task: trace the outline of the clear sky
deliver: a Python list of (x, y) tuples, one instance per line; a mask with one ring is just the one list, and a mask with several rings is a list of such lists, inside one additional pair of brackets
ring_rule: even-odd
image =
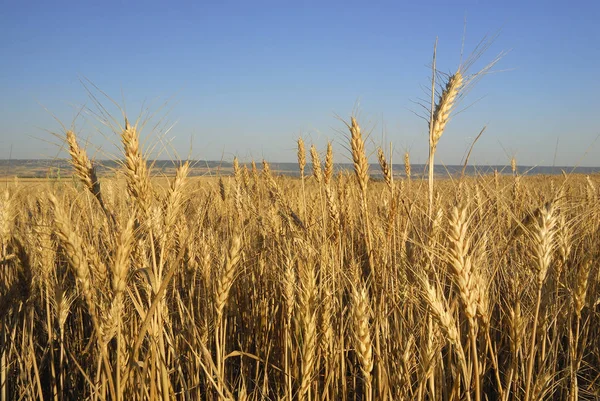
[[(600, 62), (600, 1), (498, 1), (470, 0), (414, 2), (398, 2), (213, 1), (209, 2), (3, 1), (0, 9), (0, 158), (22, 158), (45, 158), (59, 156), (59, 140), (48, 133), (61, 131), (53, 115), (69, 125), (83, 105), (87, 110), (75, 121), (78, 134), (94, 143), (89, 152), (99, 159), (115, 156), (117, 136), (104, 129), (92, 112), (97, 110), (80, 80), (86, 79), (125, 106), (134, 119), (144, 103), (162, 119), (158, 128), (175, 126), (162, 138), (170, 144), (158, 144), (163, 159), (175, 152), (184, 159), (189, 153), (194, 159), (231, 160), (235, 154), (243, 160), (295, 161), (295, 140), (299, 135), (323, 148), (327, 138), (332, 140), (340, 162), (347, 160), (345, 127), (338, 117), (346, 119), (356, 110), (364, 130), (370, 130), (369, 148), (393, 142), (395, 162), (401, 162), (404, 150), (409, 149), (414, 163), (426, 162), (427, 123), (412, 113), (421, 111), (416, 102), (426, 97), (433, 43), (438, 36), (438, 69), (451, 73), (458, 65), (466, 17), (466, 54), (487, 34), (501, 33), (478, 66), (493, 59), (500, 51), (511, 50), (495, 68), (501, 72), (486, 76), (465, 99), (461, 108), (475, 104), (453, 118), (440, 142), (436, 163), (460, 164), (466, 148), (484, 125), (489, 127), (476, 146), (470, 161), (480, 164), (505, 164), (513, 155), (523, 165), (600, 165), (600, 126), (597, 122), (600, 103), (598, 69)], [(119, 113), (97, 90), (91, 90), (117, 118)], [(147, 125), (148, 147), (157, 142)]]

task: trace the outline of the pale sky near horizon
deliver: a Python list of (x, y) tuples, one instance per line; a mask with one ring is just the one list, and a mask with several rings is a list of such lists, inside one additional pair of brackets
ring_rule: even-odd
[(144, 129), (147, 145), (164, 151), (156, 156), (216, 160), (232, 158), (295, 162), (298, 135), (324, 149), (327, 138), (333, 140), (338, 162), (348, 161), (346, 129), (342, 121), (356, 111), (363, 129), (371, 132), (367, 146), (372, 152), (376, 145), (394, 143), (394, 162), (401, 162), (404, 151), (409, 149), (414, 163), (425, 163), (427, 150), (427, 123), (412, 112), (420, 112), (419, 99), (427, 97), (433, 43), (438, 36), (438, 70), (452, 73), (459, 64), (465, 17), (466, 21), (465, 53), (469, 53), (484, 36), (502, 32), (474, 68), (481, 67), (501, 52), (511, 50), (495, 67), (498, 72), (484, 77), (463, 101), (439, 143), (436, 163), (459, 164), (468, 146), (484, 125), (488, 126), (470, 158), (472, 164), (506, 164), (513, 154), (521, 165), (600, 166), (600, 126), (596, 124), (600, 87), (597, 71), (600, 60), (600, 1), (499, 1), (467, 0), (418, 2), (233, 2), (86, 1), (78, 2), (4, 1), (0, 11), (0, 159), (49, 158), (60, 156), (60, 140), (50, 133), (62, 131), (54, 116), (67, 125), (81, 112), (74, 125), (82, 140), (90, 140), (89, 153), (100, 159), (118, 157), (117, 136), (102, 126), (90, 92), (122, 123), (118, 110), (90, 82), (127, 109), (130, 119), (136, 119), (143, 105), (157, 114)]

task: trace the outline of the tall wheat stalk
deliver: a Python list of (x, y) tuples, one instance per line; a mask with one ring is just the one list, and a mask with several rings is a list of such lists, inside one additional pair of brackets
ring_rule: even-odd
[(351, 148), (354, 171), (360, 191), (361, 201), (361, 213), (363, 222), (365, 247), (367, 252), (370, 274), (372, 274), (375, 268), (373, 256), (373, 238), (371, 230), (368, 206), (368, 195), (367, 188), (369, 180), (369, 166), (365, 150), (365, 145), (360, 126), (353, 116), (350, 125), (347, 124), (351, 135)]
[(436, 68), (437, 56), (437, 38), (434, 45), (432, 64), (431, 93), (431, 100), (428, 117), (429, 141), (428, 174), (429, 198), (429, 211), (430, 219), (434, 212), (433, 209), (434, 189), (433, 185), (434, 177), (434, 161), (438, 143), (450, 119), (451, 114), (455, 108), (460, 98), (464, 94), (502, 58), (504, 54), (502, 53), (476, 73), (467, 75), (470, 68), (478, 59), (490, 46), (494, 40), (482, 40), (467, 59), (460, 64), (454, 74), (446, 76), (440, 92), (439, 97), (436, 102), (436, 76), (438, 72)]
[(430, 214), (433, 213), (433, 200), (434, 160), (437, 147), (439, 141), (449, 120), (451, 112), (453, 111), (457, 98), (463, 86), (463, 73), (460, 67), (453, 75), (449, 76), (444, 88), (437, 102), (434, 105), (436, 64), (436, 51), (434, 47), (432, 82), (432, 106), (429, 124), (429, 157), (428, 162), (429, 172), (428, 176), (429, 190), (429, 208)]
[(556, 216), (554, 214), (554, 204), (549, 202), (540, 209), (539, 217), (534, 226), (532, 234), (534, 245), (534, 254), (535, 262), (534, 269), (536, 280), (537, 296), (529, 352), (525, 385), (525, 396), (524, 400), (527, 401), (532, 397), (531, 389), (533, 369), (535, 361), (538, 323), (542, 297), (542, 291), (552, 260), (552, 254), (555, 247), (554, 237), (555, 233)]
[(217, 281), (214, 297), (216, 317), (215, 324), (215, 351), (216, 355), (217, 387), (220, 393), (224, 392), (226, 385), (225, 365), (226, 345), (226, 337), (227, 321), (224, 312), (234, 280), (236, 276), (238, 264), (241, 257), (242, 240), (240, 234), (235, 234), (232, 239)]
[(305, 180), (305, 176), (306, 156), (306, 152), (304, 142), (300, 136), (297, 141), (297, 156), (300, 173), (301, 186), (302, 190), (302, 202), (303, 208), (302, 213), (302, 218), (305, 219), (306, 217), (306, 201)]
[(99, 180), (97, 176), (96, 170), (91, 161), (88, 157), (85, 149), (81, 148), (73, 131), (70, 130), (66, 132), (66, 139), (69, 146), (69, 153), (71, 157), (71, 163), (76, 174), (93, 196), (97, 199), (98, 203), (105, 214), (112, 224), (116, 224), (114, 216), (107, 208), (102, 196)]
[(476, 270), (473, 265), (470, 253), (470, 240), (468, 236), (468, 226), (467, 207), (463, 208), (453, 207), (450, 221), (450, 239), (451, 243), (450, 254), (450, 270), (456, 284), (463, 309), (465, 315), (469, 326), (469, 337), (471, 346), (471, 350), (473, 373), (473, 381), (475, 389), (475, 401), (481, 400), (480, 379), (480, 373), (477, 342), (478, 328), (477, 318), (479, 301), (481, 297), (480, 292), (483, 291), (482, 284), (482, 280), (478, 279)]
[(352, 294), (352, 314), (354, 325), (354, 342), (356, 351), (364, 381), (364, 400), (371, 401), (373, 398), (372, 382), (373, 358), (373, 348), (371, 332), (369, 320), (370, 313), (369, 298), (367, 289), (362, 285), (359, 289), (354, 288)]

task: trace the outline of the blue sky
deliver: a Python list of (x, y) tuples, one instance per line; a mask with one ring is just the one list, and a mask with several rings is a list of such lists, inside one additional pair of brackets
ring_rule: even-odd
[[(82, 106), (86, 110), (74, 123), (79, 136), (90, 141), (89, 152), (99, 159), (118, 155), (117, 136), (102, 126), (93, 112), (97, 110), (81, 81), (87, 79), (126, 108), (133, 120), (144, 105), (157, 115), (145, 128), (146, 146), (163, 149), (160, 158), (184, 157), (231, 160), (235, 154), (243, 160), (295, 161), (295, 140), (300, 135), (324, 149), (327, 139), (333, 140), (338, 161), (347, 161), (345, 120), (356, 110), (363, 128), (370, 131), (369, 148), (393, 142), (397, 162), (408, 149), (415, 164), (426, 160), (427, 124), (412, 112), (420, 109), (415, 103), (426, 94), (433, 43), (438, 36), (438, 69), (451, 73), (458, 65), (466, 16), (466, 54), (486, 35), (502, 32), (476, 67), (481, 67), (503, 50), (511, 50), (496, 67), (497, 73), (484, 77), (468, 95), (461, 108), (474, 104), (453, 118), (440, 142), (436, 162), (448, 164), (460, 163), (467, 147), (483, 126), (489, 127), (476, 146), (470, 161), (480, 164), (505, 164), (514, 154), (521, 165), (600, 165), (600, 126), (595, 123), (599, 102), (600, 34), (596, 28), (600, 13), (600, 2), (516, 1), (470, 1), (444, 2), (240, 2), (226, 1), (204, 2), (60, 2), (4, 1), (0, 14), (0, 158), (25, 158), (45, 158), (58, 156), (60, 141), (49, 133), (61, 131), (53, 115), (69, 126)], [(92, 91), (115, 117), (119, 111), (93, 87)], [(172, 126), (165, 136), (159, 133)]]

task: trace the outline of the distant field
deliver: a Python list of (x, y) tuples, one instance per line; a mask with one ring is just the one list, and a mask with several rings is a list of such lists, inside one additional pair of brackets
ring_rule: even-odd
[[(69, 160), (0, 160), (0, 179), (8, 177), (31, 178), (66, 178), (73, 174)], [(518, 166), (518, 172), (522, 175), (557, 175), (565, 173), (592, 174), (600, 172), (600, 167), (540, 166)], [(189, 176), (224, 175), (229, 175), (233, 173), (232, 161), (189, 161), (190, 167)], [(495, 170), (502, 174), (511, 174), (511, 165), (488, 165), (476, 166), (468, 165), (465, 170), (465, 174), (472, 175), (493, 174)], [(147, 163), (153, 167), (153, 175), (174, 177), (179, 162), (161, 160), (155, 161), (151, 160)], [(299, 176), (300, 171), (297, 163), (271, 163), (271, 169), (276, 174)], [(104, 177), (113, 175), (120, 167), (116, 161), (102, 161), (94, 162), (98, 175)], [(453, 165), (437, 165), (434, 172), (439, 177), (460, 175), (464, 166)], [(424, 174), (427, 166), (420, 164), (413, 164), (412, 173), (414, 177)], [(353, 170), (353, 165), (346, 163), (337, 163), (333, 165), (336, 172)], [(377, 164), (370, 164), (369, 169), (371, 175), (382, 178), (382, 174)], [(393, 166), (394, 176), (405, 176), (403, 164), (395, 164)], [(252, 164), (248, 163), (239, 163), (250, 168)], [(255, 160), (260, 165), (261, 161)]]

